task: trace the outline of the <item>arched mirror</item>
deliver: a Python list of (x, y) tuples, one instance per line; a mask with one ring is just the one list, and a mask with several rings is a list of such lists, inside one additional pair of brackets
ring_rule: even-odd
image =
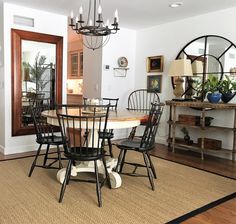
[[(184, 95), (187, 99), (189, 95), (190, 96), (199, 99), (203, 101), (205, 97), (203, 93), (204, 85), (207, 79), (211, 76), (216, 76), (220, 81), (226, 75), (232, 76), (234, 79), (236, 63), (236, 45), (229, 40), (223, 37), (215, 35), (205, 35), (197, 38), (188, 43), (179, 53), (175, 59), (190, 59), (192, 64), (193, 76), (189, 77), (185, 77), (183, 85), (185, 91)], [(174, 89), (175, 87), (175, 78), (172, 77), (172, 83)], [(232, 97), (236, 96), (234, 94)]]
[(34, 126), (30, 108), (33, 101), (36, 97), (51, 99), (50, 100), (52, 108), (55, 103), (62, 103), (62, 61), (63, 37), (56, 36), (20, 30), (12, 29), (12, 135), (14, 136), (32, 134), (34, 133)]

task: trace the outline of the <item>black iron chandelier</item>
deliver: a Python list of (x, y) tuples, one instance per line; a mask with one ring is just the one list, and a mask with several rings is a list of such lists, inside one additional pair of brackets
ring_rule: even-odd
[[(113, 22), (110, 26), (108, 19), (104, 24), (102, 13), (101, 0), (93, 0), (93, 7), (92, 4), (92, 0), (89, 0), (89, 4), (88, 13), (86, 20), (84, 20), (83, 11), (82, 5), (81, 7), (80, 5), (79, 12), (79, 16), (74, 16), (73, 12), (71, 12), (70, 24), (69, 24), (76, 33), (84, 36), (83, 44), (88, 48), (94, 50), (102, 47), (109, 41), (110, 35), (111, 34), (115, 34), (119, 30), (118, 23), (119, 19), (118, 16), (118, 12), (116, 9)], [(93, 9), (93, 13), (92, 15), (92, 11)]]

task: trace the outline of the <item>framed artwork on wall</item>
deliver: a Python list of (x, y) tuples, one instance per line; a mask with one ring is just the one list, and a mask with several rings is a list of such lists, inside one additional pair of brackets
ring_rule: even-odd
[(147, 60), (147, 72), (163, 72), (164, 56), (160, 55), (162, 56), (158, 56), (148, 57)]
[(147, 90), (150, 91), (154, 91), (158, 93), (161, 93), (162, 87), (162, 75), (154, 75), (152, 76), (147, 76)]

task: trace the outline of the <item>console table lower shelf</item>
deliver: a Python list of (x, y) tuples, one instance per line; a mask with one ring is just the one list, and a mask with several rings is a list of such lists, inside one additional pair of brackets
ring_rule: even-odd
[[(216, 155), (217, 153), (219, 154), (223, 153), (232, 154), (232, 150), (228, 149), (220, 148), (222, 149), (216, 149), (204, 148), (198, 147), (200, 146), (196, 143), (192, 143), (194, 144), (189, 145), (184, 142), (184, 139), (176, 138), (175, 140), (176, 142), (174, 144), (175, 148), (177, 148), (181, 150), (187, 150), (197, 152), (203, 154), (205, 153), (203, 152), (214, 152)], [(172, 145), (172, 140), (171, 138), (167, 141), (169, 145), (173, 150)]]

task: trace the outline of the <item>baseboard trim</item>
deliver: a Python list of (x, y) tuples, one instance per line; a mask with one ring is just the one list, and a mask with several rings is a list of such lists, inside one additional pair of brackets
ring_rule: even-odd
[(4, 151), (5, 151), (3, 146), (1, 144), (0, 147), (0, 153), (4, 155)]

